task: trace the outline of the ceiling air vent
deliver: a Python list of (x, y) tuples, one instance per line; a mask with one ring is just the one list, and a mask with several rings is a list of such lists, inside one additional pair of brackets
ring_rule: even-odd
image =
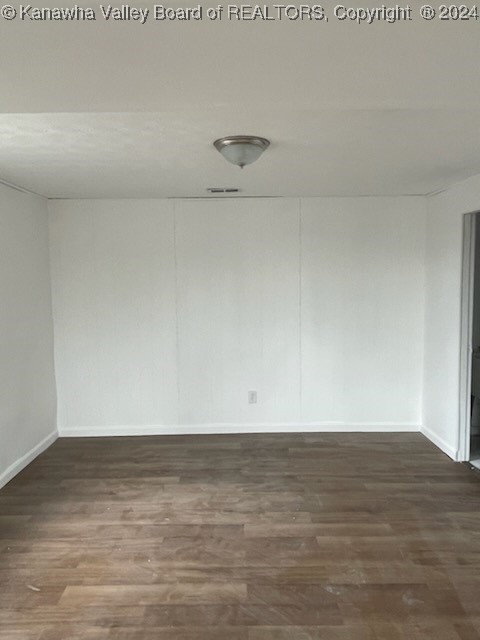
[(213, 187), (211, 188), (207, 188), (207, 191), (214, 194), (219, 193), (235, 193), (239, 192), (239, 188), (228, 187), (230, 188), (218, 187)]

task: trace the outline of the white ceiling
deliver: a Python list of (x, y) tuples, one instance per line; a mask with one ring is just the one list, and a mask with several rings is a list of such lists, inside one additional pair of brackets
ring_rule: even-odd
[[(480, 172), (480, 47), (479, 22), (427, 22), (416, 15), (410, 23), (361, 25), (330, 19), (328, 23), (291, 21), (187, 22), (108, 23), (99, 18), (95, 23), (0, 21), (0, 178), (51, 197), (162, 197), (203, 196), (209, 186), (239, 187), (242, 195), (332, 195), (427, 194)], [(242, 171), (226, 162), (211, 145), (215, 138), (242, 132), (269, 137), (273, 143), (258, 162)]]

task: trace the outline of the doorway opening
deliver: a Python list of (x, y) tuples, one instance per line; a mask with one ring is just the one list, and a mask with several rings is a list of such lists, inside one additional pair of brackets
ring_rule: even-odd
[(480, 469), (480, 212), (474, 212), (464, 215), (463, 256), (462, 293), (461, 362), (461, 378), (459, 459), (468, 461)]

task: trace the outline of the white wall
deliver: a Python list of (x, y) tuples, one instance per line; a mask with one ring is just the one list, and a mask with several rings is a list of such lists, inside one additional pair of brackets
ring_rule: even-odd
[(426, 286), (424, 400), (423, 423), (426, 434), (449, 455), (457, 459), (459, 444), (459, 412), (461, 297), (463, 214), (480, 210), (480, 176), (477, 176), (428, 199), (426, 262)]
[(53, 363), (53, 332), (49, 270), (47, 201), (0, 185), (0, 432), (0, 487), (4, 484), (56, 438), (56, 396)]
[(176, 355), (176, 315), (174, 249), (174, 222), (172, 201), (119, 200), (115, 201), (51, 201), (51, 222), (50, 229), (53, 301), (55, 328), (55, 356), (58, 396), (58, 423), (61, 428), (91, 425), (138, 425), (173, 424), (178, 422)]
[(308, 422), (322, 420), (333, 421), (341, 424), (420, 425), (423, 347), (425, 202), (419, 198), (388, 198), (338, 199), (332, 198), (323, 200), (310, 199), (302, 200), (302, 380), (303, 420)]
[[(66, 435), (82, 434), (289, 429), (414, 429), (420, 426), (423, 352), (423, 260), (425, 221), (424, 198), (391, 198), (234, 199), (159, 201), (51, 201), (51, 248), (60, 432)], [(259, 392), (256, 406), (246, 403), (249, 389)]]
[[(300, 421), (300, 351), (299, 279), (300, 275), (298, 200), (282, 199), (259, 200), (233, 199), (229, 200), (177, 201), (176, 206), (176, 234), (179, 350), (178, 354), (180, 423), (294, 423)], [(253, 405), (247, 403), (248, 390), (257, 390), (259, 403)]]

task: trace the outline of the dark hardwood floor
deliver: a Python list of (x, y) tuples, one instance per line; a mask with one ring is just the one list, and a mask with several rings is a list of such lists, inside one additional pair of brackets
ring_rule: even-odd
[(450, 460), (419, 434), (283, 434), (275, 435), (146, 437), (134, 438), (61, 439), (0, 491), (0, 640), (300, 640), (476, 640), (480, 638), (480, 474)]

